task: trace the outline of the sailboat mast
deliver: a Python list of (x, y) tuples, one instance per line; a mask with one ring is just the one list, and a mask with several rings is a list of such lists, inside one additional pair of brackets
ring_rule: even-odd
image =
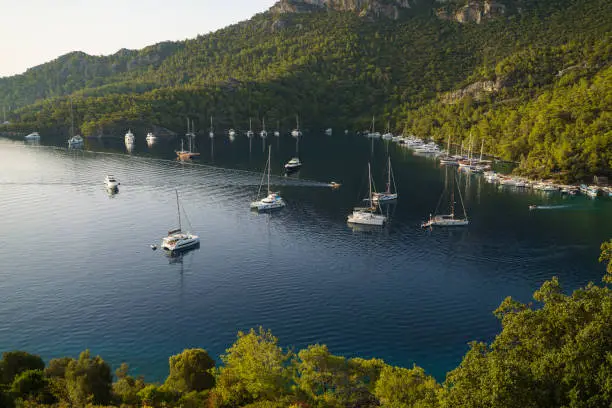
[(454, 177), (453, 180), (451, 183), (451, 197), (450, 201), (451, 207), (451, 217), (454, 218)]
[(479, 162), (482, 162), (483, 152), (484, 144), (484, 140), (483, 138), (481, 145), (481, 149)]
[(70, 103), (71, 117), (71, 136), (74, 136), (74, 121), (73, 112), (72, 99), (70, 99)]
[(369, 187), (369, 204), (370, 210), (372, 207), (372, 187), (371, 170), (371, 166), (369, 162), (368, 163), (368, 169)]
[(386, 191), (389, 195), (391, 192), (391, 187), (390, 189), (391, 181), (391, 169), (390, 156), (388, 159), (388, 174), (387, 191)]
[(271, 150), (271, 146), (269, 146), (268, 164), (268, 173), (267, 178), (268, 190), (268, 194), (270, 194), (270, 168)]
[(178, 190), (175, 189), (177, 204), (178, 221), (179, 225), (179, 230), (182, 230), (181, 221), (180, 210), (178, 194)]

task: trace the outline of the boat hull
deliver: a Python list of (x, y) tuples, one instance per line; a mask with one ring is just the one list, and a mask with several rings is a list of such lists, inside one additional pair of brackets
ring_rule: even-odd
[(375, 195), (374, 195), (372, 199), (375, 202), (383, 203), (397, 200), (399, 194), (395, 193), (379, 193)]
[(270, 211), (280, 209), (286, 206), (286, 204), (282, 201), (271, 203), (264, 203), (260, 201), (255, 201), (257, 202), (252, 202), (250, 206), (251, 209), (256, 210), (260, 212), (266, 211)]
[(381, 226), (387, 221), (385, 216), (368, 212), (355, 211), (347, 217), (347, 221), (352, 224), (373, 225)]
[(199, 245), (200, 241), (198, 236), (193, 235), (189, 235), (182, 238), (178, 238), (167, 237), (163, 239), (161, 245), (162, 249), (173, 252), (175, 252), (187, 250)]

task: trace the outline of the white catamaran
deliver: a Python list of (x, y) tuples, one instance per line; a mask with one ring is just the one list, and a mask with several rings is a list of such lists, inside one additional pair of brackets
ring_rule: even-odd
[(199, 245), (200, 241), (199, 236), (193, 234), (189, 232), (183, 232), (181, 222), (179, 198), (177, 189), (175, 190), (176, 194), (178, 218), (179, 227), (168, 231), (168, 236), (164, 237), (161, 244), (162, 248), (171, 252), (176, 252), (193, 248)]
[[(397, 189), (392, 170), (390, 158), (389, 156), (388, 161), (388, 177), (386, 185), (386, 189), (385, 192), (377, 193), (373, 193), (372, 200), (376, 203), (382, 203), (397, 200), (398, 196)], [(390, 188), (393, 183), (393, 189)]]
[(260, 186), (258, 191), (257, 198), (260, 196), (262, 186), (267, 171), (267, 196), (261, 199), (257, 199), (250, 204), (250, 208), (259, 211), (267, 211), (276, 209), (280, 209), (286, 205), (284, 201), (280, 195), (276, 192), (272, 192), (270, 189), (270, 170), (271, 146), (269, 146), (269, 151), (268, 158)]
[(383, 215), (376, 212), (379, 207), (373, 202), (373, 195), (371, 171), (370, 163), (368, 163), (369, 191), (369, 198), (368, 196), (369, 207), (356, 207), (353, 211), (347, 218), (348, 223), (355, 224), (382, 226), (386, 222), (387, 218)]

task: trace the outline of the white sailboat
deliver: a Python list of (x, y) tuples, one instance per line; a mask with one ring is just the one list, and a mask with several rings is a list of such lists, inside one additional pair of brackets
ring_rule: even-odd
[(358, 207), (354, 209), (352, 214), (348, 215), (347, 219), (348, 223), (355, 224), (371, 225), (382, 226), (387, 220), (385, 216), (381, 214), (377, 214), (376, 211), (378, 207), (373, 203), (373, 195), (371, 171), (370, 163), (368, 163), (369, 191), (369, 207)]
[(211, 116), (210, 119), (210, 125), (209, 136), (210, 138), (214, 138), (214, 134), (213, 121), (213, 116)]
[(267, 171), (267, 196), (261, 199), (251, 202), (250, 208), (259, 211), (267, 211), (276, 209), (280, 209), (286, 205), (284, 201), (280, 195), (276, 192), (272, 192), (270, 189), (270, 170), (271, 164), (270, 160), (271, 156), (271, 146), (269, 146), (268, 160), (266, 164), (266, 168), (264, 171), (258, 192), (257, 197), (260, 197), (261, 189), (263, 185), (264, 178)]
[(297, 114), (296, 116), (296, 127), (291, 133), (292, 136), (297, 138), (301, 136), (302, 136), (302, 132), (300, 131), (299, 124), (299, 118)]
[(277, 126), (275, 132), (274, 130), (274, 135), (275, 137), (279, 137), (280, 135), (280, 121), (277, 121)]
[(179, 198), (177, 189), (175, 190), (176, 194), (178, 219), (179, 227), (168, 231), (168, 235), (162, 239), (161, 244), (162, 248), (171, 252), (176, 252), (189, 249), (198, 246), (200, 242), (199, 238), (200, 237), (189, 232), (183, 232), (181, 222)]
[(382, 136), (382, 139), (385, 140), (391, 140), (393, 139), (393, 135), (390, 130), (390, 123), (388, 120), (386, 131)]
[(130, 128), (126, 134), (125, 133), (124, 140), (126, 145), (134, 144), (135, 142), (135, 137), (133, 133), (132, 134), (131, 130)]
[[(388, 159), (388, 171), (387, 169), (388, 177), (385, 192), (378, 193), (374, 193), (372, 199), (374, 202), (381, 203), (397, 200), (398, 196), (397, 189), (392, 170), (390, 159), (390, 156)], [(393, 182), (393, 189), (391, 189), (391, 185)]]
[(247, 136), (247, 137), (251, 138), (255, 135), (254, 134), (252, 130), (252, 121), (250, 117), (249, 120), (249, 129), (246, 134)]
[[(452, 184), (450, 194), (450, 214), (438, 214), (432, 215), (431, 213), (428, 220), (422, 223), (422, 227), (424, 228), (436, 226), (448, 227), (457, 226), (467, 226), (469, 222), (461, 194), (461, 191), (458, 189), (460, 200), (463, 210), (463, 218), (455, 216), (454, 188), (454, 181)], [(453, 176), (453, 182), (456, 176)]]
[(262, 121), (262, 131), (260, 133), (261, 138), (263, 138), (263, 139), (267, 138), (268, 134), (265, 127), (265, 118), (263, 118)]
[(71, 148), (79, 148), (83, 147), (84, 140), (83, 139), (80, 135), (74, 135), (74, 120), (72, 103), (72, 99), (70, 100), (71, 118), (71, 137), (68, 141), (68, 147)]
[(150, 147), (154, 144), (156, 140), (156, 136), (151, 132), (148, 132), (145, 139), (146, 139), (147, 145)]
[(372, 123), (372, 127), (368, 134), (368, 137), (373, 138), (380, 138), (381, 136), (381, 134), (380, 133), (375, 131), (375, 118), (373, 115)]

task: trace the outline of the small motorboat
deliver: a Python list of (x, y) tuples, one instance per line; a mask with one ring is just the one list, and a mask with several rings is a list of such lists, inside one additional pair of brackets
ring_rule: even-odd
[(340, 187), (341, 185), (341, 184), (334, 181), (332, 181), (328, 184), (332, 189), (336, 189)]
[(295, 171), (299, 169), (302, 165), (302, 164), (299, 158), (294, 157), (285, 164), (284, 167), (287, 172)]
[(104, 182), (107, 189), (112, 190), (113, 190), (117, 189), (120, 184), (115, 177), (111, 175), (107, 175), (105, 178)]
[(157, 249), (157, 245), (156, 244), (152, 244), (151, 243), (150, 248), (155, 251)]
[(534, 210), (538, 208), (538, 206), (536, 205), (529, 205), (529, 210)]

